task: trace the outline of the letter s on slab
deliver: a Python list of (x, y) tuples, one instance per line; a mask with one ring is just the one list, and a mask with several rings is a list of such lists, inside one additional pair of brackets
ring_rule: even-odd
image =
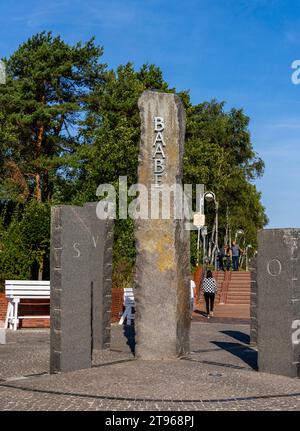
[(81, 253), (78, 247), (79, 247), (80, 244), (78, 243), (74, 243), (73, 246), (74, 251), (78, 254), (72, 256), (75, 258), (79, 258), (81, 254)]

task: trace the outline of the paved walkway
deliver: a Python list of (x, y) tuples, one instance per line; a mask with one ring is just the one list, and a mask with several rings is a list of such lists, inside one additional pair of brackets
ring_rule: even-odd
[(132, 328), (112, 325), (112, 351), (98, 352), (94, 355), (92, 369), (50, 376), (48, 372), (49, 364), (49, 332), (45, 330), (36, 331), (22, 330), (15, 333), (9, 332), (7, 345), (0, 347), (0, 410), (181, 410), (300, 410), (300, 381), (284, 377), (265, 374), (256, 372), (256, 351), (249, 346), (249, 326), (244, 324), (214, 323), (212, 319), (210, 322), (193, 321), (191, 332), (191, 341), (192, 353), (188, 359), (169, 361), (139, 361), (134, 359), (132, 352), (134, 339)]
[[(243, 304), (216, 304), (214, 308), (214, 322), (218, 321), (219, 322), (227, 322), (231, 321), (233, 323), (238, 323), (238, 322), (247, 324), (250, 323), (250, 309), (249, 305)], [(194, 319), (202, 321), (207, 321), (206, 314), (206, 307), (202, 300), (201, 302), (196, 304), (194, 312)]]

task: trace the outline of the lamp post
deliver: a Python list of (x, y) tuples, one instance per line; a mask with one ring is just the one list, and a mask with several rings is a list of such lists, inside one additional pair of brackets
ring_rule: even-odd
[(207, 230), (207, 226), (203, 226), (201, 229), (201, 232), (203, 240), (203, 266), (205, 266), (206, 260), (206, 242)]
[(216, 232), (215, 243), (216, 247), (215, 256), (215, 268), (217, 271), (217, 257), (219, 249), (218, 244), (218, 213), (219, 205), (214, 192), (209, 191), (205, 193), (204, 194), (204, 199), (205, 199), (209, 202), (210, 202), (214, 201), (215, 205), (216, 216), (215, 220), (216, 226)]
[(245, 256), (246, 254), (246, 271), (250, 270), (249, 269), (249, 262), (248, 253), (248, 249), (252, 248), (252, 245), (250, 244), (249, 243), (246, 247)]
[(200, 265), (199, 264), (199, 260), (200, 242), (200, 234), (201, 230), (204, 226), (205, 222), (205, 217), (202, 211), (199, 212), (194, 214), (194, 219), (193, 223), (195, 227), (196, 226), (198, 231), (197, 240), (197, 257), (196, 266)]
[[(244, 250), (245, 248), (245, 234), (243, 229), (238, 229), (235, 233), (235, 242), (237, 242), (238, 235), (243, 235), (244, 239), (243, 244)], [(244, 256), (240, 255), (239, 260), (239, 265), (242, 265), (243, 261), (243, 257)]]
[(239, 235), (244, 235), (244, 230), (242, 229), (238, 229), (235, 234), (235, 241), (237, 241), (238, 234)]
[(200, 242), (200, 233), (201, 229), (202, 228), (198, 227), (197, 245), (197, 259), (196, 264), (197, 268), (199, 264), (199, 258)]

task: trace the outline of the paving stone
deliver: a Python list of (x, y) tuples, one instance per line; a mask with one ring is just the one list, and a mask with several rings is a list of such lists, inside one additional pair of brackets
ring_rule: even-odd
[[(253, 369), (256, 350), (249, 346), (250, 325), (193, 322), (191, 328), (191, 344), (192, 352), (190, 358), (183, 360), (144, 361), (135, 359), (121, 325), (112, 325), (111, 349), (96, 353), (93, 358), (93, 365), (91, 369), (52, 375), (48, 375), (49, 357), (49, 330), (40, 331), (22, 330), (16, 332), (8, 331), (7, 344), (0, 346), (1, 379), (0, 384), (0, 410), (52, 410), (100, 410), (105, 411), (156, 410), (178, 411), (195, 410), (300, 410), (300, 381), (292, 378), (257, 372)], [(18, 379), (21, 375), (36, 374), (26, 379)], [(6, 378), (15, 376), (16, 380), (5, 381)], [(42, 371), (47, 374), (39, 375)], [(127, 328), (126, 333), (131, 333)]]

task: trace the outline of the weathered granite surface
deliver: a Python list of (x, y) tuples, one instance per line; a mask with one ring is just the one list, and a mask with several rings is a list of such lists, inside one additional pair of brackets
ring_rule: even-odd
[(96, 217), (96, 204), (87, 204), (82, 207), (60, 205), (52, 208), (51, 219), (51, 297), (50, 301), (51, 319), (50, 372), (69, 371), (91, 367), (93, 348), (104, 348), (109, 346), (110, 332), (110, 326), (111, 292), (112, 233), (113, 227), (112, 221), (100, 220)]
[(257, 343), (257, 259), (258, 258), (254, 257), (249, 261), (249, 269), (251, 273), (251, 288), (250, 309), (250, 341), (252, 345), (256, 345)]
[[(189, 308), (190, 296), (190, 266), (189, 231), (185, 230), (185, 221), (181, 219), (162, 219), (161, 214), (157, 219), (141, 220), (135, 220), (135, 231), (137, 252), (135, 286), (136, 312), (136, 357), (144, 359), (169, 359), (189, 354), (189, 342), (190, 320)], [(141, 120), (141, 136), (138, 175), (139, 183), (143, 184), (150, 190), (151, 185), (156, 183), (154, 160), (155, 142), (157, 135), (155, 128), (155, 117), (163, 118), (164, 122), (163, 137), (164, 144), (163, 148), (165, 168), (159, 179), (160, 187), (167, 185), (182, 184), (182, 168), (184, 148), (185, 114), (182, 103), (176, 95), (149, 91), (145, 91), (139, 99), (139, 105)], [(175, 203), (171, 198), (171, 204)]]
[(258, 365), (260, 371), (284, 375), (292, 377), (300, 377), (300, 330), (300, 263), (299, 259), (300, 229), (269, 229), (258, 232), (257, 280), (258, 304), (257, 312), (258, 330)]

